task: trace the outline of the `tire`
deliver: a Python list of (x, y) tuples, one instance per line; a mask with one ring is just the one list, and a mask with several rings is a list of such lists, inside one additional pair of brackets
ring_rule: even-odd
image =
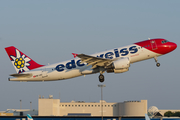
[(157, 63), (156, 66), (159, 67), (160, 67), (160, 63)]
[(100, 74), (99, 76), (99, 80), (100, 82), (104, 82), (104, 75)]

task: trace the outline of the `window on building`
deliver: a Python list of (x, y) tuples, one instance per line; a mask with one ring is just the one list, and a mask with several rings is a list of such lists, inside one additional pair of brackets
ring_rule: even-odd
[(79, 105), (78, 105), (79, 107), (81, 106)]
[(90, 105), (87, 106), (90, 107)]
[(69, 106), (70, 108), (70, 105)]

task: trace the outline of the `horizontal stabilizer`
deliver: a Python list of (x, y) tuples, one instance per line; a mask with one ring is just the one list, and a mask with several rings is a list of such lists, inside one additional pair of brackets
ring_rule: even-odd
[(27, 114), (27, 120), (33, 120), (33, 119), (30, 114)]
[(26, 74), (13, 74), (9, 75), (11, 76), (20, 78), (18, 77), (31, 77), (33, 75), (30, 73)]

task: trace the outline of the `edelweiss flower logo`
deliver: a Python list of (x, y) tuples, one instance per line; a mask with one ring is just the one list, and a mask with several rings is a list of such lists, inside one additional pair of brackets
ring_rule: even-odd
[(25, 62), (23, 58), (16, 58), (15, 63), (14, 61), (14, 65), (17, 66), (15, 67), (19, 69), (24, 67), (24, 64)]
[(11, 61), (15, 63), (13, 63), (15, 67), (19, 72), (20, 73), (24, 72), (25, 71), (29, 70), (27, 66), (31, 65), (28, 63), (30, 60), (27, 56), (26, 58), (24, 54), (21, 56), (20, 52), (16, 49), (16, 57), (11, 55), (10, 57), (14, 60)]

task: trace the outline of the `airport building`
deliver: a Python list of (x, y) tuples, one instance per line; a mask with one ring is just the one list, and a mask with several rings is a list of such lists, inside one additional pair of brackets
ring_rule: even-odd
[(38, 110), (30, 109), (7, 109), (7, 111), (2, 111), (0, 112), (0, 116), (26, 116), (27, 114), (31, 114), (32, 116), (41, 117), (47, 116), (52, 117), (79, 117), (87, 117), (91, 118), (91, 117), (95, 118), (103, 116), (104, 117), (109, 118), (107, 117), (116, 118), (141, 118), (145, 116), (146, 113), (152, 117), (163, 117), (165, 112), (169, 111), (174, 112), (179, 112), (180, 110), (160, 110), (155, 106), (151, 106), (148, 110), (147, 105), (148, 107), (147, 100), (133, 101), (116, 102), (112, 102), (110, 103), (103, 100), (100, 100), (100, 102), (90, 102), (78, 101), (64, 102), (60, 102), (60, 99), (53, 99), (53, 95), (50, 95), (49, 98), (46, 98), (39, 96), (38, 103)]
[(38, 102), (38, 115), (41, 116), (103, 116), (108, 116), (113, 117), (111, 116), (122, 117), (144, 117), (147, 112), (147, 100), (135, 101), (127, 101), (115, 103), (109, 103), (103, 100), (100, 100), (100, 102), (90, 102), (78, 101), (64, 102), (60, 102), (60, 99), (53, 99), (52, 95), (48, 98), (43, 98), (39, 97)]

